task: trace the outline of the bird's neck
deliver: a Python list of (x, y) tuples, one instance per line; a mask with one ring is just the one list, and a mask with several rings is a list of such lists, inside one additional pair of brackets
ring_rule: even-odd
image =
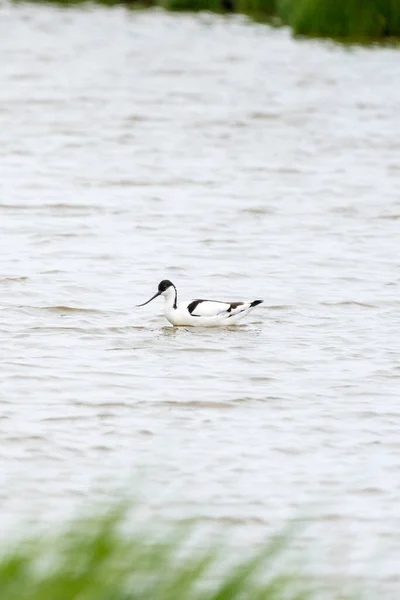
[(165, 301), (165, 309), (171, 310), (175, 310), (177, 307), (177, 292), (176, 288), (173, 285), (169, 287), (164, 295)]

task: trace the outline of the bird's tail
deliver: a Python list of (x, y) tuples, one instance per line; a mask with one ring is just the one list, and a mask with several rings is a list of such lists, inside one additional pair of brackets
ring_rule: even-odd
[(256, 300), (250, 303), (250, 307), (254, 307), (264, 302), (262, 301), (264, 300)]

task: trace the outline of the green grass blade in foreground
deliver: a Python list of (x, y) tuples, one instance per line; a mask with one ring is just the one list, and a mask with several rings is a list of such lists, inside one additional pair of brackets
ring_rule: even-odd
[(216, 545), (209, 540), (195, 543), (195, 529), (191, 526), (172, 525), (167, 527), (160, 524), (157, 531), (151, 526), (142, 526), (139, 532), (132, 524), (125, 509), (119, 507), (87, 519), (78, 519), (58, 534), (42, 537), (17, 545), (12, 552), (4, 541), (0, 561), (0, 580), (1, 600), (303, 600), (312, 598), (304, 589), (310, 589), (306, 577), (292, 576), (284, 572), (284, 555), (289, 545), (292, 527), (283, 535), (273, 538), (265, 547), (255, 551), (250, 558), (242, 558), (245, 549), (239, 551), (240, 557), (225, 543)]
[[(266, 594), (266, 592), (271, 589), (271, 584), (277, 580), (277, 561), (288, 547), (289, 539), (288, 533), (283, 534), (273, 537), (267, 545), (257, 551), (249, 558), (243, 559), (232, 568), (228, 570), (218, 584), (214, 592), (209, 598), (213, 600), (228, 600), (231, 598), (242, 598), (251, 590), (253, 595), (258, 594), (260, 598), (269, 599), (274, 597)], [(288, 590), (286, 585), (282, 585), (281, 592), (281, 598), (292, 598), (287, 594)], [(268, 583), (262, 583), (266, 578)]]

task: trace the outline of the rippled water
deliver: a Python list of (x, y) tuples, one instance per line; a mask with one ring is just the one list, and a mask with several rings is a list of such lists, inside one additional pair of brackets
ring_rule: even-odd
[[(1, 242), (0, 261), (2, 372), (1, 380), (0, 495), (3, 522), (33, 513), (58, 513), (117, 482), (126, 482), (154, 512), (235, 524), (244, 540), (258, 539), (293, 516), (313, 517), (304, 548), (323, 548), (315, 569), (373, 578), (386, 598), (398, 598), (400, 549), (399, 320), (400, 52), (393, 49), (343, 49), (329, 43), (291, 40), (288, 31), (210, 15), (183, 15), (98, 8), (60, 10), (50, 6), (0, 4), (0, 130)], [(163, 318), (161, 300), (137, 310), (164, 277), (174, 280), (183, 299), (194, 297), (235, 300), (263, 297), (266, 303), (239, 327), (208, 330), (170, 327)]]

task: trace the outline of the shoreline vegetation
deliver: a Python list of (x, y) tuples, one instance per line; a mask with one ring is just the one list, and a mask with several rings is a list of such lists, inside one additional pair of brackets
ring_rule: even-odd
[[(284, 25), (289, 26), (295, 35), (322, 38), (331, 38), (337, 41), (353, 43), (365, 43), (391, 41), (396, 42), (400, 41), (400, 0), (95, 0), (104, 5), (123, 5), (133, 8), (144, 8), (157, 6), (174, 11), (209, 11), (221, 14), (228, 13), (244, 14), (255, 20), (277, 26)], [(49, 0), (65, 6), (83, 3), (88, 0)], [(36, 3), (42, 0), (31, 0)]]
[(348, 599), (342, 590), (334, 590), (310, 579), (310, 575), (289, 568), (285, 557), (290, 551), (290, 532), (272, 538), (260, 548), (251, 548), (251, 555), (247, 553), (248, 548), (232, 549), (224, 541), (212, 542), (210, 538), (199, 538), (193, 525), (178, 523), (158, 526), (141, 523), (139, 530), (126, 509), (94, 511), (94, 516), (76, 519), (59, 532), (37, 535), (14, 544), (3, 539), (0, 557), (0, 578), (1, 600), (144, 600), (316, 600), (322, 597), (326, 600)]

